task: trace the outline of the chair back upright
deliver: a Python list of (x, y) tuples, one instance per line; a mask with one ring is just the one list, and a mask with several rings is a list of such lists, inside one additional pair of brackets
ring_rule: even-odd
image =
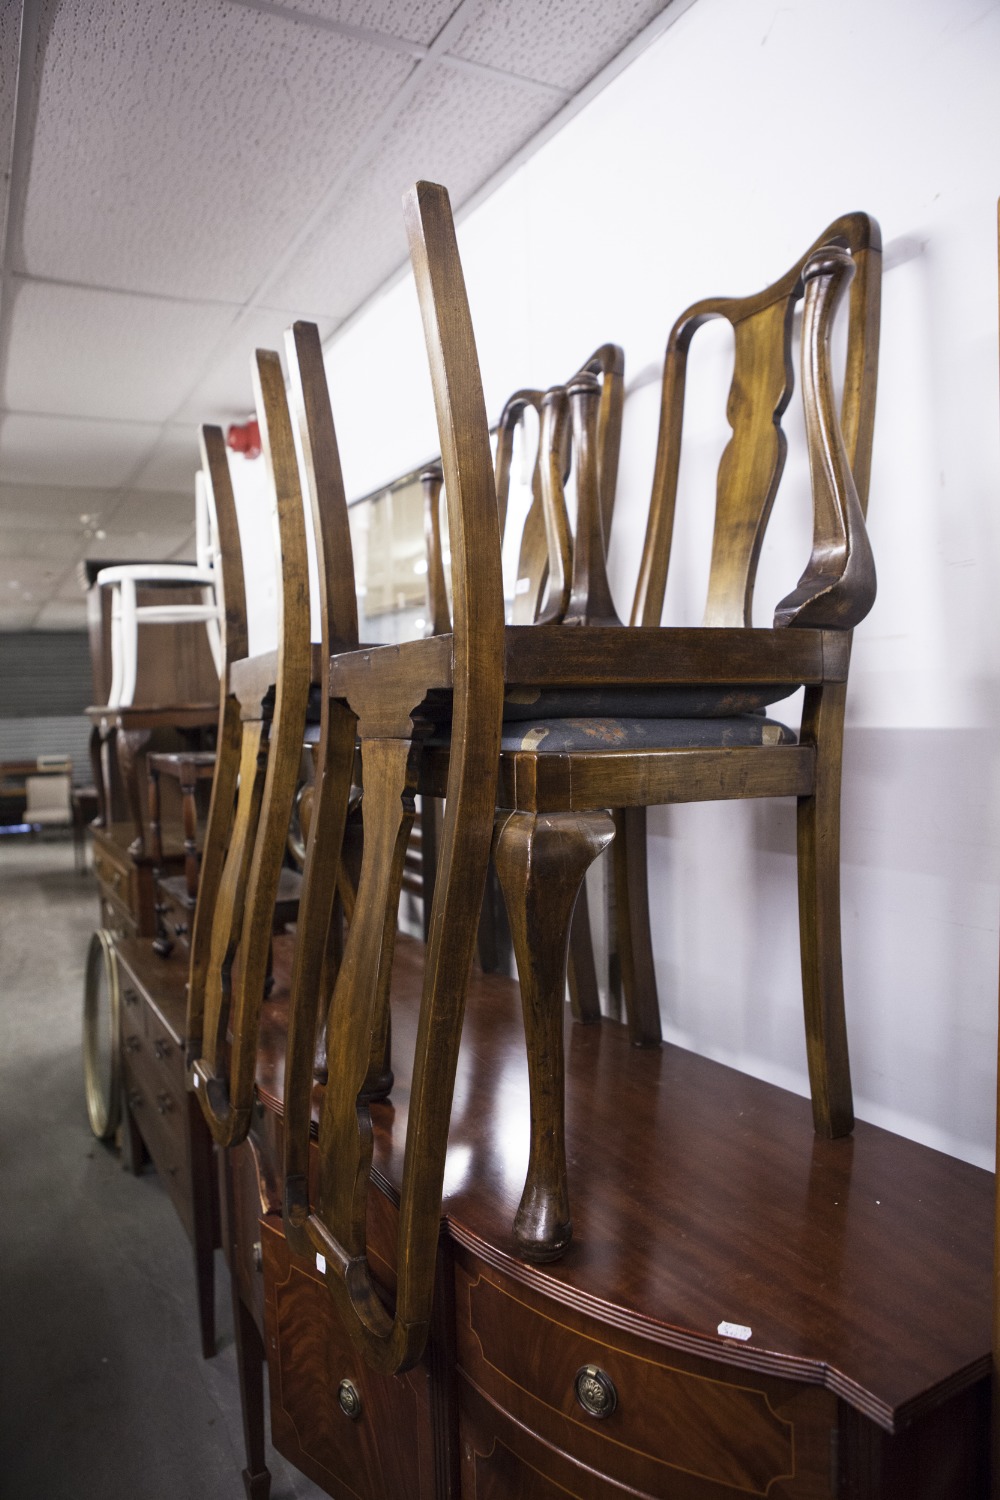
[(238, 781), (242, 733), (239, 702), (229, 685), (229, 668), (247, 656), (248, 628), (242, 552), (234, 493), (224, 437), (220, 427), (206, 424), (199, 431), (202, 465), (199, 475), (200, 498), (207, 512), (209, 505), (216, 518), (219, 554), (218, 585), (224, 607), (221, 635), (222, 660), (219, 683), (219, 714), (216, 744), (216, 760), (198, 878), (198, 890), (191, 935), (186, 1030), (189, 1065), (193, 1058), (191, 1043), (202, 1036), (205, 985), (210, 959), (212, 922), (231, 829)]
[[(298, 1153), (287, 1158), (285, 1221), (289, 1241), (325, 1257), (327, 1284), (356, 1343), (374, 1367), (390, 1372), (409, 1368), (421, 1355), (429, 1330), (447, 1135), (463, 1017), (492, 836), (502, 712), (504, 616), (496, 485), (478, 363), (447, 193), (442, 188), (419, 183), (405, 199), (405, 211), (431, 366), (452, 548), (453, 631), (428, 640), (333, 655), (330, 665), (331, 708), (338, 703), (357, 717), (364, 777), (364, 852), (353, 915), (330, 1009), (328, 1032), (329, 1077), (320, 1116), (318, 1180), (315, 1201), (310, 1192), (305, 1122), (316, 1024), (309, 1014), (286, 1071), (286, 1139)], [(366, 1215), (373, 1137), (368, 1100), (372, 1078), (384, 1059), (396, 916), (406, 843), (412, 823), (421, 745), (435, 720), (451, 724), (446, 803), (429, 928), (399, 1206), (395, 1311), (388, 1313), (368, 1265)]]
[(273, 916), (302, 747), (311, 674), (309, 592), (305, 526), (298, 468), (280, 360), (275, 352), (257, 350), (253, 367), (254, 395), (271, 494), (275, 544), (281, 561), (278, 595), (278, 643), (273, 684), (262, 684), (251, 670), (242, 679), (230, 669), (230, 695), (239, 699), (239, 724), (233, 728), (239, 739), (238, 799), (225, 861), (211, 914), (211, 934), (202, 1008), (189, 1014), (189, 1057), (193, 1083), (215, 1141), (227, 1147), (244, 1139), (251, 1119), (260, 1019), (267, 977)]

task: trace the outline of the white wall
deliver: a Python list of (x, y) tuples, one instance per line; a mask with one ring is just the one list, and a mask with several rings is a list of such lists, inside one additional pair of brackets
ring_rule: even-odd
[[(512, 387), (559, 380), (604, 339), (623, 343), (631, 377), (647, 372), (628, 403), (624, 457), (610, 564), (620, 609), (627, 613), (638, 561), (654, 447), (657, 389), (647, 381), (676, 313), (701, 295), (749, 292), (776, 278), (838, 213), (862, 207), (880, 219), (887, 252), (878, 412), (869, 522), (879, 571), (879, 602), (856, 636), (845, 752), (843, 828), (844, 949), (852, 1059), (858, 1115), (985, 1165), (993, 1162), (1000, 853), (996, 731), (1000, 701), (1000, 611), (998, 604), (997, 156), (1000, 7), (969, 0), (700, 0), (460, 226), (461, 240), (489, 408), (495, 414)], [(651, 813), (651, 880), (658, 981), (669, 1038), (805, 1093), (795, 894), (794, 808), (763, 802), (663, 809)], [(412, 284), (405, 279), (370, 306), (331, 347), (328, 364), (349, 493), (362, 494), (438, 449)], [(702, 394), (725, 367), (725, 344), (712, 343), (695, 371), (680, 530), (666, 618), (698, 618), (694, 545), (710, 523), (716, 458), (727, 431)], [(797, 578), (808, 551), (802, 458), (793, 426), (791, 458), (773, 526), (790, 526), (789, 540), (770, 542), (762, 566), (757, 624)]]

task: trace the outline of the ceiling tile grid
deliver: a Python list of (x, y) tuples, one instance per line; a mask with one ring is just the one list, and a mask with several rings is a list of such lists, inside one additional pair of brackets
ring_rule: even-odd
[(404, 56), (278, 15), (216, 0), (143, 0), (142, 5), (66, 0), (49, 20), (17, 269), (50, 278), (193, 298), (242, 302), (251, 297), (340, 160), (347, 159), (415, 66)]
[(164, 422), (189, 390), (191, 369), (204, 365), (232, 323), (237, 310), (219, 305), (197, 306), (182, 302), (14, 278), (10, 300), (3, 406), (10, 411)]
[[(297, 317), (317, 323), (323, 343), (332, 335), (338, 320), (322, 316), (292, 313), (282, 308), (256, 308), (243, 315), (236, 339), (229, 342), (226, 351), (210, 365), (209, 372), (176, 410), (175, 419), (196, 424), (206, 420), (214, 421), (245, 420), (253, 411), (251, 364), (254, 351), (258, 348), (284, 350), (284, 332)], [(307, 300), (299, 306), (311, 306)]]
[(122, 487), (159, 437), (160, 429), (156, 424), (119, 422), (64, 417), (0, 413), (0, 476), (7, 483), (91, 487)]
[(568, 6), (555, 0), (504, 0), (485, 9), (448, 48), (452, 55), (575, 91), (585, 84), (667, 6), (668, 0), (616, 0), (612, 6), (605, 0), (582, 0)]
[(0, 511), (0, 630), (83, 623), (76, 565), (81, 558), (149, 559), (190, 556), (198, 422), (243, 420), (252, 410), (250, 362), (254, 347), (282, 347), (284, 329), (298, 316), (317, 321), (324, 341), (407, 260), (400, 196), (416, 177), (444, 181), (460, 208), (555, 116), (567, 100), (667, 5), (662, 0), (297, 0), (24, 0), (24, 44), (18, 53), (23, 0), (0, 0), (0, 174), (12, 163), (6, 238), (0, 238)]
[(200, 457), (197, 428), (194, 424), (185, 423), (166, 427), (161, 430), (149, 456), (129, 477), (130, 486), (138, 490), (182, 492), (190, 496), (193, 507), (194, 477), (200, 465)]
[(380, 33), (426, 46), (432, 42), (456, 8), (457, 0), (286, 0), (288, 9)]
[(284, 277), (271, 289), (270, 298), (280, 306), (318, 306), (341, 318), (361, 304), (408, 256), (402, 213), (402, 194), (418, 178), (446, 183), (456, 205), (472, 194), (481, 181), (502, 165), (553, 114), (553, 102), (505, 78), (476, 78), (440, 69), (432, 74), (419, 94), (401, 114), (392, 133), (346, 187)]

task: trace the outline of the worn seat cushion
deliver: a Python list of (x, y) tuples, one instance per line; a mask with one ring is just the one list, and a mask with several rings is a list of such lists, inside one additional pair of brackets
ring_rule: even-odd
[(503, 722), (593, 718), (664, 719), (685, 718), (730, 718), (758, 712), (797, 691), (798, 683), (763, 685), (756, 684), (640, 687), (607, 687), (584, 689), (509, 688), (504, 696)]
[(780, 723), (754, 712), (737, 716), (704, 718), (683, 717), (671, 718), (600, 717), (545, 719), (504, 724), (501, 742), (502, 752), (575, 753), (590, 751), (651, 751), (675, 749), (719, 748), (797, 744), (797, 734)]

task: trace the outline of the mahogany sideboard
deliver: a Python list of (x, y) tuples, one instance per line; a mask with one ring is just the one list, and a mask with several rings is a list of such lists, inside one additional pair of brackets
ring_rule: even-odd
[(121, 995), (121, 1044), (125, 1162), (138, 1172), (144, 1145), (166, 1187), (192, 1245), (202, 1351), (206, 1359), (215, 1353), (214, 1294), (214, 1251), (220, 1244), (218, 1185), (214, 1145), (197, 1100), (187, 1087), (185, 1049), (188, 962), (186, 952), (163, 959), (146, 939), (118, 939), (115, 944)]
[[(265, 1325), (274, 1446), (334, 1496), (515, 1500), (647, 1496), (686, 1500), (978, 1500), (988, 1487), (992, 1174), (861, 1122), (851, 1138), (828, 1143), (814, 1138), (809, 1101), (678, 1048), (632, 1049), (623, 1026), (566, 1024), (568, 1156), (575, 1231), (565, 1259), (544, 1268), (518, 1258), (510, 1231), (527, 1161), (527, 1082), (517, 986), (505, 978), (475, 975), (470, 990), (449, 1148), (434, 1325), (424, 1360), (402, 1377), (375, 1376), (347, 1341), (315, 1264), (290, 1254), (277, 1212), (283, 1058), (281, 1006), (268, 1005), (253, 1136), (233, 1154), (234, 1260), (243, 1298)], [(394, 1088), (391, 1103), (373, 1106), (375, 1192), (369, 1211), (374, 1266), (390, 1294), (421, 946), (400, 935), (394, 980)]]

